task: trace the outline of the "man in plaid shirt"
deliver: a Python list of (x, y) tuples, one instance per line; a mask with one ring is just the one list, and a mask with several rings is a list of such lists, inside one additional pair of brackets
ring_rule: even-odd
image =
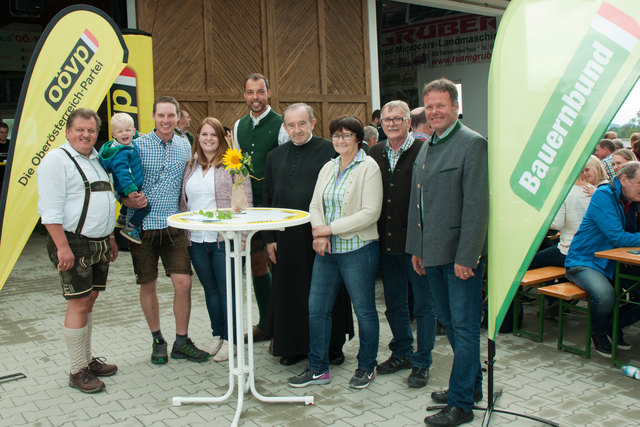
[[(153, 116), (156, 126), (152, 132), (134, 140), (140, 154), (144, 178), (140, 195), (131, 194), (121, 200), (126, 207), (140, 208), (151, 202), (151, 210), (143, 222), (142, 245), (132, 245), (131, 252), (137, 282), (140, 286), (140, 299), (142, 308), (153, 337), (151, 362), (157, 364), (168, 363), (167, 346), (160, 329), (159, 306), (156, 287), (158, 272), (158, 258), (161, 258), (166, 272), (171, 278), (175, 293), (173, 309), (176, 323), (176, 338), (171, 354), (172, 358), (200, 362), (208, 359), (209, 354), (197, 348), (188, 337), (188, 327), (191, 305), (191, 267), (184, 231), (167, 226), (167, 217), (179, 212), (179, 202), (184, 168), (191, 155), (191, 147), (186, 139), (174, 133), (179, 117), (179, 104), (173, 97), (163, 96), (156, 100), (153, 107)], [(128, 217), (134, 213), (129, 211)]]

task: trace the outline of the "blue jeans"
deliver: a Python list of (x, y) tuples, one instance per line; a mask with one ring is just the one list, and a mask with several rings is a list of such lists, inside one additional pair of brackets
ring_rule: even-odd
[[(137, 228), (141, 228), (144, 218), (150, 213), (151, 209), (151, 205), (147, 204), (144, 208), (137, 209), (132, 209), (134, 212), (133, 216), (130, 218), (129, 222)], [(121, 209), (120, 214), (121, 215), (127, 216), (128, 208), (123, 205)]]
[[(385, 314), (392, 332), (393, 337), (389, 344), (392, 355), (401, 358), (411, 356), (412, 366), (422, 368), (430, 368), (432, 361), (431, 352), (434, 346), (436, 331), (436, 316), (433, 306), (431, 293), (426, 276), (419, 276), (413, 269), (411, 262), (411, 256), (407, 254), (381, 254), (379, 270), (381, 274), (384, 290), (386, 309)], [(412, 353), (413, 336), (410, 321), (408, 305), (408, 289), (411, 285), (414, 299), (413, 312), (416, 318), (417, 330), (417, 351)]]
[(480, 327), (482, 311), (482, 280), (485, 261), (483, 257), (477, 267), (473, 270), (474, 276), (466, 280), (461, 280), (454, 275), (454, 263), (425, 268), (434, 302), (438, 320), (443, 326), (455, 355), (449, 381), (448, 404), (467, 411), (472, 409), (474, 392), (482, 391), (482, 374), (480, 362)]
[(538, 252), (536, 254), (532, 260), (530, 265), (528, 269), (533, 269), (551, 266), (564, 267), (566, 255), (562, 254), (557, 246), (552, 246)]
[(576, 266), (568, 269), (565, 275), (566, 278), (588, 293), (590, 300), (590, 309), (592, 320), (592, 336), (603, 336), (610, 332), (611, 328), (613, 308), (615, 303), (615, 289), (607, 277), (597, 270), (584, 266)]
[(353, 304), (358, 323), (360, 346), (357, 357), (359, 369), (370, 371), (378, 364), (376, 360), (379, 341), (379, 321), (375, 301), (375, 279), (379, 255), (378, 241), (374, 241), (357, 250), (347, 253), (316, 255), (311, 279), (309, 299), (309, 330), (310, 334), (309, 369), (314, 372), (327, 372), (329, 368), (328, 352), (331, 334), (331, 314), (338, 292), (343, 281)]
[(225, 242), (210, 242), (198, 243), (192, 242), (191, 246), (188, 247), (191, 260), (196, 273), (204, 289), (206, 304), (211, 324), (212, 334), (214, 337), (218, 336), (224, 340), (228, 340), (227, 325), (226, 277), (225, 260)]

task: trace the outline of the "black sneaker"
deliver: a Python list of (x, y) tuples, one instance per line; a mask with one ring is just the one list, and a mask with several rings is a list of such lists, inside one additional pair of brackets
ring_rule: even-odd
[(428, 368), (423, 368), (413, 367), (411, 373), (408, 378), (408, 386), (414, 388), (420, 388), (424, 387), (428, 383), (429, 373)]
[[(617, 348), (621, 350), (631, 350), (631, 344), (627, 342), (624, 338), (622, 331), (618, 332), (618, 337)], [(608, 334), (607, 337), (611, 344), (612, 344), (612, 337)]]
[(374, 370), (368, 371), (362, 370), (358, 368), (355, 372), (349, 383), (349, 387), (357, 389), (362, 389), (368, 387), (370, 383), (374, 380), (375, 376)]
[[(437, 391), (431, 393), (431, 397), (433, 401), (439, 404), (448, 404), (448, 388), (447, 390)], [(482, 390), (473, 392), (473, 400), (475, 403), (479, 402), (483, 399), (483, 395)]]
[(167, 345), (166, 341), (162, 341), (154, 340), (152, 349), (151, 362), (155, 364), (165, 364), (168, 362)]
[(378, 374), (389, 374), (394, 373), (402, 369), (409, 369), (412, 367), (411, 362), (409, 357), (404, 358), (400, 358), (392, 355), (389, 359), (382, 363), (377, 366), (377, 370)]
[(611, 343), (606, 335), (592, 335), (592, 339), (595, 349), (597, 353), (604, 357), (610, 358), (612, 349)]
[(207, 360), (210, 356), (208, 352), (198, 349), (195, 345), (190, 338), (187, 338), (187, 342), (179, 347), (175, 342), (172, 348), (171, 357), (175, 359), (186, 359), (190, 361), (197, 362), (202, 362)]
[(448, 405), (439, 412), (424, 419), (425, 424), (431, 426), (456, 426), (467, 423), (473, 420), (474, 416), (473, 411), (465, 411), (460, 408)]

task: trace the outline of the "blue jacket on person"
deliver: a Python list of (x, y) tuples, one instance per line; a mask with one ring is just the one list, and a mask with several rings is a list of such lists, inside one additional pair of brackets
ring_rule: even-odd
[(622, 247), (635, 247), (640, 246), (640, 233), (633, 233), (625, 231), (626, 219), (624, 204), (626, 200), (622, 194), (622, 188), (619, 179), (615, 177), (609, 184), (601, 185), (594, 193), (590, 203), (578, 230), (573, 239), (566, 257), (565, 264), (566, 268), (581, 266), (589, 267), (600, 272), (609, 278), (613, 279), (616, 261), (595, 257), (595, 252)]
[(118, 194), (126, 197), (131, 192), (138, 191), (142, 187), (143, 179), (143, 172), (139, 152), (133, 140), (130, 145), (121, 145), (113, 146), (113, 139), (102, 146), (99, 153), (99, 159), (106, 170), (112, 174), (115, 190)]

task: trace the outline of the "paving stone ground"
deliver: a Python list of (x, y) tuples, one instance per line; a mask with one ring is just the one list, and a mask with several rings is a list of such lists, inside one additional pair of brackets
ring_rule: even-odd
[[(119, 365), (117, 376), (105, 378), (106, 392), (87, 396), (68, 386), (68, 359), (61, 332), (65, 308), (57, 276), (46, 255), (44, 237), (36, 233), (30, 239), (0, 295), (0, 376), (22, 371), (27, 378), (0, 384), (0, 426), (141, 426), (230, 425), (235, 412), (237, 393), (222, 404), (172, 406), (172, 396), (201, 396), (222, 395), (228, 388), (227, 364), (210, 361), (201, 364), (174, 359), (162, 367), (149, 363), (151, 345), (150, 336), (141, 311), (129, 253), (123, 252), (112, 266), (107, 291), (99, 298), (94, 311), (93, 353)], [(595, 354), (589, 360), (556, 350), (556, 321), (546, 321), (544, 343), (538, 343), (508, 334), (499, 335), (496, 344), (495, 387), (503, 392), (495, 407), (547, 418), (565, 426), (624, 426), (640, 424), (640, 382), (626, 377), (610, 366), (609, 360)], [(346, 363), (331, 369), (332, 383), (293, 390), (286, 383), (286, 378), (299, 373), (306, 367), (306, 360), (288, 368), (278, 364), (278, 359), (268, 354), (267, 343), (257, 343), (255, 350), (257, 388), (265, 395), (314, 395), (314, 406), (293, 403), (266, 404), (247, 394), (240, 426), (421, 426), (430, 404), (429, 392), (446, 388), (453, 355), (445, 337), (437, 337), (429, 384), (423, 389), (410, 389), (405, 385), (409, 371), (377, 377), (369, 388), (357, 392), (348, 388), (348, 382), (356, 367), (357, 338), (345, 345)], [(201, 287), (194, 275), (193, 300), (190, 334), (196, 344), (206, 347), (210, 338), (209, 325)], [(161, 277), (158, 285), (163, 333), (171, 346), (175, 332), (172, 314), (172, 290), (169, 278)], [(381, 283), (377, 282), (377, 299), (381, 328), (378, 362), (387, 360), (390, 331), (385, 318)], [(490, 422), (496, 426), (527, 426), (540, 424), (527, 419), (495, 413)], [(621, 353), (628, 359), (640, 360), (640, 328), (633, 326), (624, 332), (635, 348)], [(583, 335), (583, 324), (570, 320), (568, 338), (579, 342)], [(533, 328), (537, 320), (534, 306), (526, 306), (525, 324)], [(486, 360), (486, 331), (482, 331), (482, 355)], [(482, 426), (482, 412), (477, 412), (472, 426)]]

